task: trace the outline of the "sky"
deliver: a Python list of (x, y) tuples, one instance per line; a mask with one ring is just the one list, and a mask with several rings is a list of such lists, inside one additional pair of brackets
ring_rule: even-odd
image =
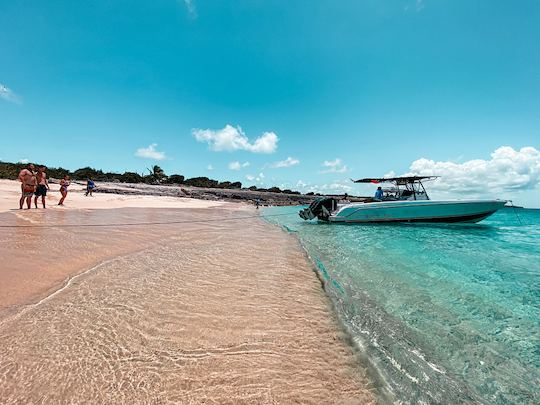
[(373, 186), (353, 184), (349, 178), (378, 177), (393, 174), (435, 174), (443, 177), (426, 187), (434, 198), (498, 197), (512, 200), (517, 204), (540, 208), (540, 2), (533, 0), (514, 2), (499, 0), (293, 0), (174, 0), (0, 1), (0, 160), (41, 162), (70, 169), (89, 166), (107, 171), (143, 171), (157, 163), (168, 174), (178, 173), (188, 177), (203, 176), (263, 187), (275, 186), (307, 192), (373, 194)]

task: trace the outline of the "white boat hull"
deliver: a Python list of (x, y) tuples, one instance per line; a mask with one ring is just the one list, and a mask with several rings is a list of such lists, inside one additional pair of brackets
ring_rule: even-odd
[(505, 205), (506, 201), (498, 200), (458, 200), (450, 201), (415, 200), (411, 201), (389, 201), (365, 203), (353, 203), (341, 206), (327, 218), (331, 222), (354, 223), (385, 222), (434, 222), (447, 223), (466, 222), (473, 223), (481, 221), (492, 214)]

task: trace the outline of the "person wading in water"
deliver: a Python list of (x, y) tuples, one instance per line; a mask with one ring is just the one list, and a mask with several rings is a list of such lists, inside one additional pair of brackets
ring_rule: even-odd
[(62, 196), (58, 204), (59, 205), (63, 206), (63, 203), (68, 193), (68, 187), (70, 184), (70, 178), (67, 174), (61, 181), (60, 184), (60, 192)]

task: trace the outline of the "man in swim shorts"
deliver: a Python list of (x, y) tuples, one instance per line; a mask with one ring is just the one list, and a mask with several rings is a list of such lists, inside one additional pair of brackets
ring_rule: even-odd
[(45, 198), (48, 190), (50, 189), (49, 186), (46, 174), (46, 166), (40, 166), (37, 173), (36, 177), (37, 187), (35, 193), (35, 198), (34, 200), (35, 208), (38, 208), (38, 197), (41, 196), (43, 208), (46, 208), (45, 203)]
[(20, 200), (20, 209), (22, 209), (26, 198), (27, 208), (30, 209), (31, 207), (31, 203), (32, 197), (34, 193), (36, 185), (36, 178), (34, 172), (34, 164), (28, 164), (27, 168), (21, 170), (19, 174), (18, 178), (21, 183), (21, 192), (22, 194)]

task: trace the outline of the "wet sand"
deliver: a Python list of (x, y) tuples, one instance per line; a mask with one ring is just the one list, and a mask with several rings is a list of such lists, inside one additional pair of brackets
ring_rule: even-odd
[[(293, 238), (258, 218), (227, 221), (222, 220), (253, 215), (255, 210), (232, 209), (225, 205), (220, 208), (174, 209), (131, 208), (110, 210), (58, 210), (0, 214), (0, 224), (78, 224), (71, 228), (3, 228), (0, 239), (0, 289), (0, 398), (6, 403), (374, 403), (373, 388), (353, 351), (347, 344), (320, 284), (298, 244)], [(202, 222), (122, 227), (88, 227), (83, 224), (111, 224), (135, 222), (193, 221)]]

